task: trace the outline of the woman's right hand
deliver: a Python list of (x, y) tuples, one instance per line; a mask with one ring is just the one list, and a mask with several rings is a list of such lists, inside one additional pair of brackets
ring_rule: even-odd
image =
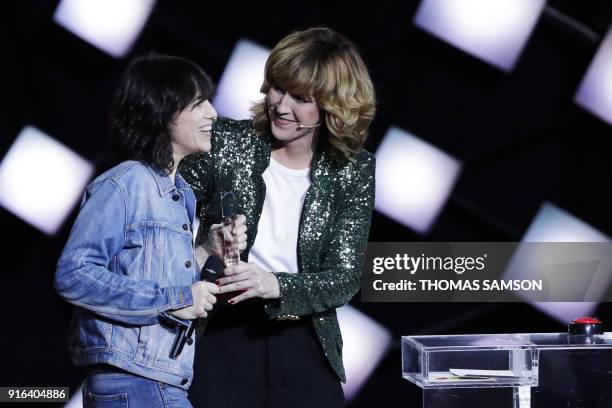
[(185, 320), (192, 320), (198, 318), (205, 318), (208, 314), (207, 312), (212, 310), (213, 306), (216, 302), (216, 298), (215, 296), (219, 291), (218, 286), (211, 282), (199, 281), (190, 286), (193, 300), (193, 304), (191, 306), (175, 310), (169, 313), (178, 318)]
[(221, 259), (224, 259), (224, 247), (228, 244), (235, 243), (238, 245), (233, 248), (230, 255), (238, 257), (242, 251), (246, 249), (247, 243), (247, 228), (245, 215), (241, 214), (236, 217), (233, 230), (230, 232), (228, 227), (224, 227), (222, 223), (211, 225), (206, 241), (197, 247), (195, 251), (196, 259), (198, 265), (203, 266), (207, 257), (213, 255)]

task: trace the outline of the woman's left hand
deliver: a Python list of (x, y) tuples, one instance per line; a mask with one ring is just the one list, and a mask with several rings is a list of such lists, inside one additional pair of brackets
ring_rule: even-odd
[(280, 290), (278, 280), (274, 274), (263, 270), (258, 266), (252, 263), (242, 263), (225, 269), (225, 276), (217, 280), (219, 287), (219, 294), (227, 293), (237, 291), (244, 291), (239, 295), (229, 300), (232, 305), (248, 299), (256, 297), (267, 299), (274, 299), (280, 297)]

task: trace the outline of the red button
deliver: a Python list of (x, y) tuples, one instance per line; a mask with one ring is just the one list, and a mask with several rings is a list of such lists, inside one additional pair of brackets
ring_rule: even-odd
[(590, 317), (581, 317), (573, 320), (573, 323), (578, 324), (598, 324), (602, 322), (596, 318)]

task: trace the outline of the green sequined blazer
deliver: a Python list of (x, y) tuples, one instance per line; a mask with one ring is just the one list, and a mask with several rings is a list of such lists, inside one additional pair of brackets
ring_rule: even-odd
[[(360, 288), (362, 265), (370, 225), (375, 193), (375, 157), (370, 153), (363, 150), (352, 159), (341, 165), (324, 152), (315, 154), (311, 167), (311, 183), (304, 200), (298, 234), (298, 273), (274, 271), (280, 285), (280, 299), (266, 301), (266, 312), (271, 319), (283, 320), (302, 318), (311, 319), (325, 355), (341, 381), (346, 382), (342, 358), (342, 340), (335, 309), (348, 303)], [(201, 224), (195, 243), (203, 242), (211, 224), (220, 222), (219, 191), (232, 191), (235, 195), (239, 213), (246, 214), (248, 233), (247, 249), (240, 255), (243, 261), (248, 260), (248, 253), (254, 242), (265, 198), (265, 184), (261, 175), (269, 164), (271, 149), (271, 136), (258, 134), (253, 128), (250, 120), (237, 121), (220, 117), (213, 125), (212, 151), (206, 154), (197, 154), (184, 158), (179, 167), (180, 174), (189, 182), (202, 205), (200, 214)]]

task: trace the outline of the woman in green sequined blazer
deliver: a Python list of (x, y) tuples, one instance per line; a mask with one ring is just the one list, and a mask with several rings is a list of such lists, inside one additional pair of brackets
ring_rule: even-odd
[[(213, 147), (210, 155), (193, 155), (182, 162), (180, 171), (192, 186), (202, 206), (202, 224), (196, 242), (204, 240), (208, 226), (219, 220), (218, 192), (234, 191), (240, 212), (246, 214), (249, 234), (247, 249), (241, 256), (244, 263), (226, 270), (226, 276), (218, 281), (221, 293), (243, 290), (209, 323), (199, 349), (200, 370), (191, 389), (192, 399), (206, 406), (240, 406), (248, 399), (249, 405), (272, 406), (343, 406), (344, 400), (339, 381), (346, 381), (342, 360), (342, 340), (335, 309), (348, 303), (359, 289), (362, 264), (374, 203), (375, 161), (373, 155), (362, 149), (375, 109), (374, 89), (366, 67), (353, 44), (344, 37), (327, 28), (313, 28), (290, 34), (277, 44), (267, 61), (262, 92), (267, 96), (252, 108), (253, 119), (240, 121), (220, 118), (213, 124)], [(285, 270), (271, 269), (274, 265), (288, 265)]]

